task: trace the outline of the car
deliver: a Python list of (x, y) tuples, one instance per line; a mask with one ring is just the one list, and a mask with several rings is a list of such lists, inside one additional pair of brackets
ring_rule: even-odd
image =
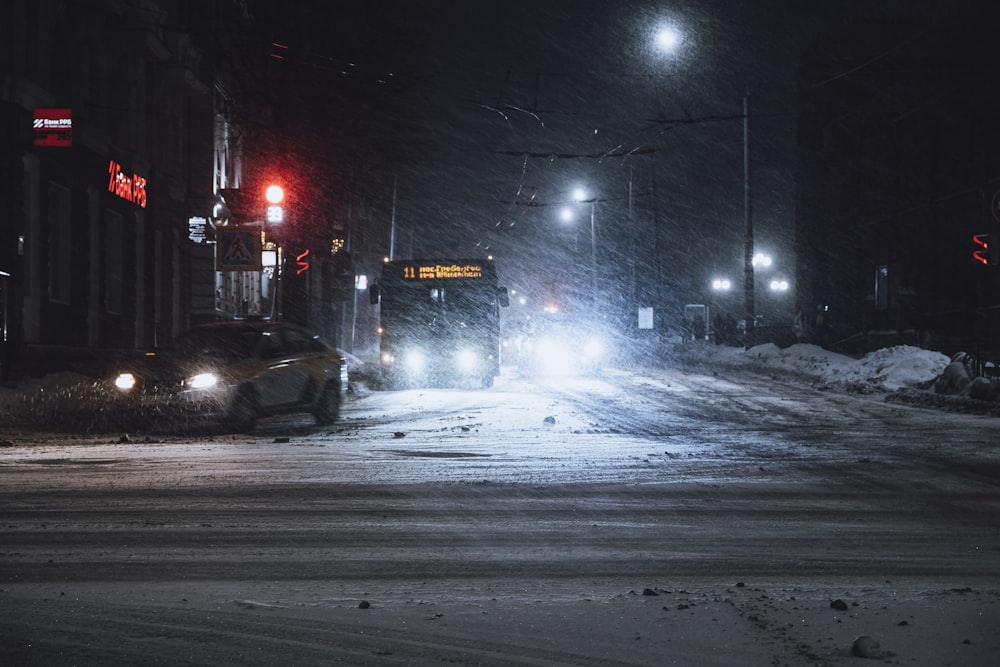
[(598, 375), (607, 363), (610, 352), (607, 334), (602, 326), (583, 316), (570, 317), (559, 314), (545, 314), (529, 321), (518, 339), (519, 347), (516, 356), (521, 374), (529, 376), (551, 376)]
[(271, 415), (310, 412), (318, 425), (329, 425), (338, 419), (348, 384), (346, 359), (341, 354), (304, 328), (297, 325), (267, 320), (237, 320), (211, 323), (194, 327), (179, 336), (171, 348), (146, 355), (142, 362), (118, 369), (111, 382), (118, 399), (153, 416), (211, 420), (238, 431), (252, 431), (259, 418)]

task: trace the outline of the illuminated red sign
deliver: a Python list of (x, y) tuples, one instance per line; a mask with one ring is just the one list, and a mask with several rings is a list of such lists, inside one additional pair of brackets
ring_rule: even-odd
[(33, 122), (34, 140), (34, 146), (47, 146), (68, 147), (72, 146), (72, 110), (68, 108), (35, 108)]
[(296, 255), (297, 266), (296, 275), (300, 275), (311, 268), (308, 259), (311, 251), (307, 248), (300, 254)]
[(108, 191), (142, 208), (146, 207), (147, 200), (146, 189), (147, 182), (145, 178), (133, 173), (129, 175), (124, 172), (121, 165), (114, 160), (110, 160), (108, 170), (109, 176)]

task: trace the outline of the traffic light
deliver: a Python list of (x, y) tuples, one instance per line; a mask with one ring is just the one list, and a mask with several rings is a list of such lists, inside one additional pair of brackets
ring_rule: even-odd
[(267, 223), (282, 223), (284, 220), (284, 208), (282, 205), (284, 201), (284, 190), (279, 184), (270, 184), (265, 191), (265, 197), (267, 204), (265, 219)]

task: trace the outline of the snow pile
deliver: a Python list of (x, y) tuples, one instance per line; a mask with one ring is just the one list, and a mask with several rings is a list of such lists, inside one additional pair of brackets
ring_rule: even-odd
[(926, 386), (942, 374), (950, 359), (944, 354), (911, 346), (898, 346), (877, 350), (857, 359), (810, 344), (796, 344), (784, 349), (769, 343), (747, 349), (721, 346), (699, 346), (698, 354), (704, 353), (703, 361), (716, 365), (725, 365), (763, 372), (781, 371), (810, 378), (826, 385), (892, 392), (900, 389)]
[(951, 361), (945, 354), (909, 346), (896, 346), (873, 351), (857, 362), (860, 379), (889, 391), (894, 391), (905, 388), (926, 385), (940, 375)]

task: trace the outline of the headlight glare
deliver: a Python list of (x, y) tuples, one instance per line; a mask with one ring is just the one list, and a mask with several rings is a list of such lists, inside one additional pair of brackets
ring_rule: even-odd
[(604, 353), (605, 347), (603, 341), (599, 338), (595, 337), (587, 340), (583, 347), (583, 352), (586, 358), (590, 359), (594, 359), (600, 356)]
[(209, 388), (217, 384), (219, 379), (217, 375), (213, 373), (201, 373), (188, 378), (185, 384), (192, 389), (204, 389)]
[(124, 372), (126, 373), (121, 373), (115, 378), (114, 383), (115, 387), (121, 391), (126, 392), (131, 390), (137, 385), (137, 378), (132, 373)]
[(476, 369), (477, 365), (477, 356), (473, 350), (466, 348), (458, 351), (455, 358), (456, 366), (460, 372), (470, 372)]
[(426, 354), (421, 350), (415, 349), (407, 352), (404, 359), (404, 363), (408, 371), (415, 373), (423, 371), (427, 362)]

